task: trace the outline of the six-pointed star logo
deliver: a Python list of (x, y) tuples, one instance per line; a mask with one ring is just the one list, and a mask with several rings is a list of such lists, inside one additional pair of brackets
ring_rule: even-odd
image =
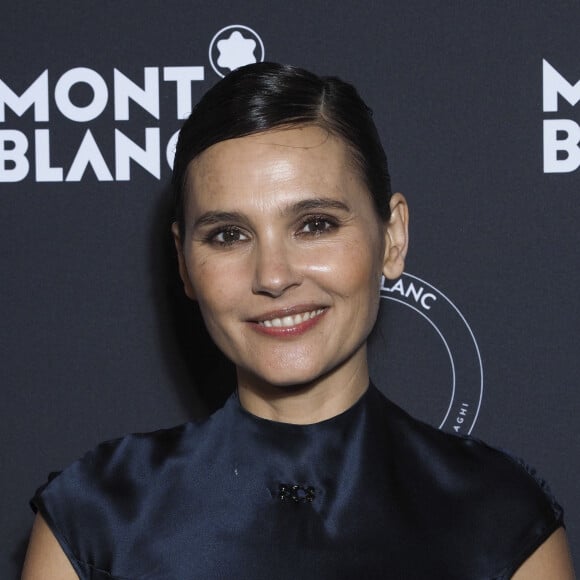
[(209, 57), (210, 63), (215, 72), (221, 77), (238, 68), (245, 65), (263, 61), (265, 54), (263, 42), (257, 33), (249, 27), (242, 25), (231, 25), (223, 28), (216, 33), (210, 43), (209, 50)]

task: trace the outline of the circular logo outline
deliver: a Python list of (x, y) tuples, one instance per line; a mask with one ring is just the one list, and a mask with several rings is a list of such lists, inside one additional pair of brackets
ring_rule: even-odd
[[(409, 290), (401, 298), (392, 295), (394, 287), (406, 278), (411, 282), (415, 280), (435, 294), (428, 294), (435, 302), (440, 296), (444, 303), (451, 307), (467, 331), (476, 355), (479, 374), (479, 392), (476, 398), (477, 402), (477, 407), (467, 433), (470, 434), (474, 428), (479, 415), (483, 398), (484, 384), (484, 373), (481, 353), (474, 334), (464, 315), (448, 296), (428, 282), (414, 275), (404, 272), (398, 280), (388, 281), (383, 278), (381, 283), (380, 294), (381, 299), (389, 300), (406, 306), (421, 315), (435, 330), (442, 342), (449, 357), (452, 379), (451, 394), (448, 406), (442, 421), (439, 425), (439, 429), (443, 428), (451, 413), (458, 393), (457, 376), (457, 359), (454, 355), (447, 339), (438, 324), (428, 314), (431, 308), (422, 303), (423, 310), (403, 298), (408, 298)], [(458, 426), (454, 426), (456, 433), (460, 430)], [(392, 284), (386, 286), (387, 281)], [(426, 293), (422, 297), (427, 298)]]
[(222, 73), (214, 62), (212, 52), (217, 39), (224, 32), (231, 29), (242, 29), (251, 33), (258, 42), (261, 50), (261, 57), (257, 58), (257, 62), (263, 62), (265, 58), (265, 48), (262, 40), (259, 34), (251, 28), (247, 26), (239, 24), (234, 24), (223, 27), (215, 34), (210, 42), (208, 53), (209, 62), (215, 73), (223, 79), (226, 75)]

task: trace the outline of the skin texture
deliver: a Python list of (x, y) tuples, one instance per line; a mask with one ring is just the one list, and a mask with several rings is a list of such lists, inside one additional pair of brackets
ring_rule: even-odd
[[(215, 144), (191, 163), (187, 176), (186, 225), (183, 237), (175, 224), (173, 229), (184, 288), (189, 297), (199, 302), (206, 323), (216, 343), (237, 365), (240, 400), (246, 409), (258, 416), (290, 423), (313, 423), (338, 414), (352, 405), (368, 386), (366, 339), (376, 318), (381, 275), (394, 279), (402, 273), (407, 247), (408, 208), (402, 195), (396, 193), (391, 200), (392, 218), (385, 224), (378, 218), (368, 192), (352, 164), (345, 144), (322, 130), (311, 126), (259, 134)], [(36, 516), (22, 579), (27, 580), (66, 580), (78, 577), (43, 518)], [(518, 580), (570, 580), (574, 578), (565, 532), (559, 528), (520, 568), (513, 577)], [(283, 330), (260, 327), (257, 321), (305, 311), (323, 311), (322, 316)]]
[[(377, 218), (372, 201), (342, 141), (314, 125), (259, 134), (218, 143), (201, 154), (191, 165), (187, 175), (185, 217), (186, 223), (183, 241), (174, 229), (186, 293), (198, 302), (206, 324), (218, 347), (237, 365), (239, 398), (248, 410), (260, 416), (285, 422), (308, 423), (331, 417), (351, 406), (367, 388), (366, 340), (378, 313), (380, 280), (383, 272), (393, 278), (401, 274), (407, 241), (407, 207), (401, 195), (393, 196), (391, 221), (386, 225)], [(278, 335), (265, 334), (257, 321), (323, 309), (323, 313), (305, 333), (296, 328)]]
[(77, 580), (78, 577), (72, 566), (49, 527), (41, 516), (37, 514), (32, 530), (21, 580)]
[(576, 576), (573, 569), (572, 560), (564, 528), (559, 528), (526, 560), (513, 576), (513, 580), (574, 580)]

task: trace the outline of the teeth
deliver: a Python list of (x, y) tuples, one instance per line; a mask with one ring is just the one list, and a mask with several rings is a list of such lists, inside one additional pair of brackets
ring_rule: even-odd
[(290, 316), (286, 316), (282, 318), (276, 318), (268, 320), (260, 321), (259, 324), (265, 327), (272, 328), (270, 327), (283, 328), (295, 326), (308, 320), (320, 315), (324, 310), (323, 308)]

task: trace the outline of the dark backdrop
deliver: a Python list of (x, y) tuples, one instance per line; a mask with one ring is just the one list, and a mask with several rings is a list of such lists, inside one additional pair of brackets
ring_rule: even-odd
[[(389, 396), (420, 417), (445, 429), (473, 434), (523, 457), (538, 469), (566, 509), (569, 538), (577, 560), (580, 552), (578, 383), (580, 163), (580, 7), (578, 0), (475, 1), (295, 2), (167, 1), (35, 2), (28, 0), (4, 6), (0, 24), (0, 291), (0, 341), (2, 369), (0, 578), (16, 577), (33, 517), (26, 502), (50, 471), (61, 469), (97, 442), (129, 432), (165, 427), (202, 414), (219, 403), (230, 386), (230, 371), (200, 337), (198, 314), (181, 299), (170, 257), (167, 144), (180, 125), (179, 116), (232, 65), (253, 58), (288, 62), (352, 81), (372, 107), (389, 156), (394, 186), (408, 196), (412, 213), (412, 243), (406, 276), (383, 288), (383, 306), (371, 350), (374, 379)], [(204, 387), (208, 381), (220, 386), (212, 391)]]

